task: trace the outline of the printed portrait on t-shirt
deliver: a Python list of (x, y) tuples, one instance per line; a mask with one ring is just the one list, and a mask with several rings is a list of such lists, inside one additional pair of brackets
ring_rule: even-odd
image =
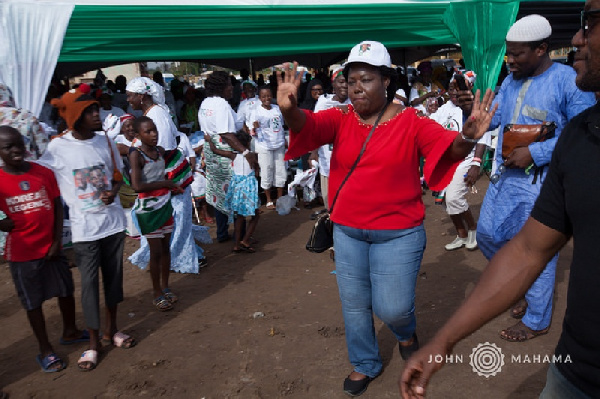
[(100, 164), (94, 166), (73, 170), (74, 183), (76, 187), (76, 195), (81, 204), (81, 210), (86, 211), (93, 210), (104, 205), (100, 197), (102, 192), (108, 190), (109, 186), (105, 171), (104, 164)]

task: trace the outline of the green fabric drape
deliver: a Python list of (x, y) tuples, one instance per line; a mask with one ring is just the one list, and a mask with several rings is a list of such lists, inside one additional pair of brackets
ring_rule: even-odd
[(140, 5), (128, 6), (76, 5), (64, 39), (59, 62), (133, 61), (194, 60), (324, 52), (348, 52), (353, 45), (364, 40), (377, 40), (390, 47), (425, 46), (456, 43), (456, 38), (442, 22), (442, 16), (448, 3), (436, 1), (426, 1), (417, 3), (373, 4), (308, 5), (244, 6), (222, 5), (187, 6), (183, 5), (157, 6)]
[(462, 2), (450, 3), (444, 15), (444, 22), (457, 38), (461, 45), (462, 53), (465, 62), (466, 68), (475, 71), (478, 76), (474, 87), (484, 90), (488, 88), (494, 89), (502, 64), (505, 51), (505, 38), (510, 27), (515, 21), (519, 6), (519, 1), (483, 1), (485, 2), (468, 3)]

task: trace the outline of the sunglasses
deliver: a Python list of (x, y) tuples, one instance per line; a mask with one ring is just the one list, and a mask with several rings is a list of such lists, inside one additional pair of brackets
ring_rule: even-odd
[(583, 36), (587, 38), (588, 24), (588, 17), (591, 16), (600, 14), (600, 9), (593, 9), (591, 10), (587, 10), (581, 11), (581, 24), (580, 28), (583, 32)]

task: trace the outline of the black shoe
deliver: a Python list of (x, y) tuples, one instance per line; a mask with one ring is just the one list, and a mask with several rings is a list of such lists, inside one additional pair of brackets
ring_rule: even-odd
[(208, 265), (208, 263), (206, 258), (201, 258), (203, 259), (198, 259), (198, 264), (200, 270)]
[(365, 378), (356, 381), (352, 380), (348, 377), (344, 380), (343, 388), (345, 393), (352, 397), (359, 396), (366, 391), (369, 383), (374, 379), (365, 375)]
[(402, 346), (399, 342), (399, 351), (401, 356), (405, 361), (409, 359), (412, 354), (416, 352), (420, 348), (418, 338), (416, 334), (417, 333), (414, 333), (412, 339), (413, 337), (413, 341), (410, 345), (406, 346)]

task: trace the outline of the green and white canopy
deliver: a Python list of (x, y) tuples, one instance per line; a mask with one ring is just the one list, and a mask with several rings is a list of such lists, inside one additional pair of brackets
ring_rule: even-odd
[(400, 49), (415, 48), (460, 44), (467, 67), (477, 72), (479, 88), (493, 87), (502, 61), (505, 34), (516, 18), (521, 3), (534, 5), (529, 13), (535, 12), (548, 16), (556, 32), (567, 37), (575, 33), (579, 22), (576, 12), (583, 8), (584, 1), (555, 1), (533, 2), (510, 0), (458, 0), (454, 1), (426, 0), (185, 0), (166, 1), (148, 0), (113, 0), (95, 1), (73, 0), (5, 0), (1, 5), (2, 32), (7, 40), (0, 40), (0, 78), (13, 89), (18, 104), (39, 114), (45, 92), (57, 63), (95, 63), (118, 64), (137, 61), (194, 60), (210, 63), (220, 60), (250, 58), (261, 68), (281, 61), (295, 59), (310, 65), (326, 65), (345, 58), (352, 46), (363, 40), (378, 40), (391, 50), (393, 62), (401, 64), (408, 60)]

